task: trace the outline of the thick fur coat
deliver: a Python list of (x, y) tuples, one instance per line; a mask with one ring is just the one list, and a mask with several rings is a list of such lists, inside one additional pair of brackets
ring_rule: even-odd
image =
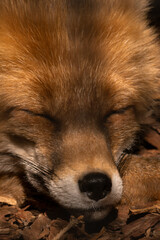
[[(143, 125), (147, 117), (154, 108), (155, 102), (159, 95), (160, 79), (160, 51), (154, 30), (148, 26), (146, 19), (147, 3), (143, 0), (53, 0), (2, 0), (0, 4), (0, 177), (0, 196), (9, 197), (20, 203), (25, 199), (24, 181), (28, 181), (35, 188), (42, 193), (47, 194), (66, 208), (73, 209), (93, 219), (101, 218), (107, 214), (111, 206), (119, 202), (122, 195), (122, 179), (117, 168), (120, 161), (125, 152), (131, 150), (137, 139), (137, 135), (143, 130)], [(111, 182), (111, 188), (105, 197), (96, 201), (90, 198), (89, 190), (82, 191), (78, 184), (89, 173), (103, 173)], [(145, 173), (138, 179), (143, 183), (148, 163), (144, 161), (142, 165), (138, 158), (131, 164), (134, 168), (127, 168), (126, 172), (137, 173), (137, 169)], [(134, 180), (131, 176), (126, 180), (124, 179), (125, 184), (129, 183), (129, 190)], [(129, 194), (126, 190), (123, 202), (130, 202)], [(155, 184), (160, 183), (159, 170), (154, 170), (157, 177)], [(134, 194), (139, 193), (138, 186), (134, 186)], [(146, 194), (142, 194), (142, 198), (148, 199)], [(156, 162), (158, 169), (160, 169), (160, 163)], [(20, 192), (15, 197), (15, 190)], [(160, 197), (158, 191), (155, 198)]]

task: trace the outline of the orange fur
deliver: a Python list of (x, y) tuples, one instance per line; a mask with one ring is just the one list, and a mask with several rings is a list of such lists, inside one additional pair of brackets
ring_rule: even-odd
[[(45, 0), (2, 0), (0, 4), (1, 13), (0, 22), (0, 160), (1, 164), (0, 175), (9, 177), (13, 176), (26, 175), (29, 182), (42, 193), (49, 193), (50, 179), (55, 183), (60, 179), (64, 180), (66, 176), (73, 176), (75, 182), (85, 173), (91, 171), (103, 171), (110, 177), (118, 173), (117, 166), (122, 153), (127, 149), (131, 149), (146, 117), (154, 106), (154, 101), (159, 95), (159, 61), (160, 51), (156, 36), (152, 28), (148, 27), (146, 16), (147, 2), (135, 0), (69, 0)], [(123, 178), (126, 186), (130, 178), (130, 165), (126, 171), (129, 175)], [(58, 193), (54, 193), (54, 199), (65, 205)], [(144, 161), (140, 168), (145, 172), (149, 162)], [(125, 189), (128, 198), (129, 194)], [(147, 175), (151, 171), (147, 170)], [(134, 191), (139, 191), (136, 187)]]

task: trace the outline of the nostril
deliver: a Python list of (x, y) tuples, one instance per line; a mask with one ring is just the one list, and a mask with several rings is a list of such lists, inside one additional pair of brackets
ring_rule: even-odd
[(83, 179), (78, 181), (80, 191), (86, 193), (88, 197), (89, 198), (94, 200), (97, 201), (104, 198), (108, 193), (110, 193), (112, 185), (111, 179), (105, 174), (97, 172), (92, 172), (94, 173), (90, 173), (84, 176)]

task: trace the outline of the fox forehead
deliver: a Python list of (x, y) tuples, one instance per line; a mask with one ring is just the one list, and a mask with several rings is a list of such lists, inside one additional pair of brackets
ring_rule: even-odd
[[(82, 108), (88, 103), (94, 105), (95, 102), (107, 102), (108, 106), (118, 103), (118, 108), (127, 104), (133, 104), (126, 101), (132, 102), (131, 95), (135, 99), (139, 97), (139, 91), (143, 92), (143, 96), (147, 98), (145, 92), (145, 85), (141, 83), (140, 88), (138, 81), (142, 81), (142, 76), (148, 78), (142, 68), (137, 67), (143, 61), (145, 49), (140, 48), (138, 39), (145, 28), (138, 20), (135, 25), (133, 19), (137, 17), (137, 13), (142, 9), (137, 7), (137, 1), (123, 1), (122, 5), (117, 0), (111, 1), (69, 1), (70, 5), (65, 1), (38, 1), (38, 6), (32, 1), (16, 1), (14, 5), (10, 0), (6, 0), (0, 4), (2, 11), (2, 16), (0, 22), (0, 46), (2, 72), (0, 76), (1, 80), (0, 84), (1, 88), (1, 99), (9, 104), (21, 105), (25, 107), (33, 105), (39, 108), (43, 105), (49, 109), (55, 108), (55, 102), (59, 109), (65, 102), (69, 104), (75, 102), (75, 106), (81, 105)], [(152, 67), (152, 77), (157, 74), (157, 70)], [(131, 19), (129, 16), (130, 12), (129, 4), (133, 12)], [(135, 66), (135, 58), (137, 66)], [(124, 91), (127, 87), (128, 91)]]

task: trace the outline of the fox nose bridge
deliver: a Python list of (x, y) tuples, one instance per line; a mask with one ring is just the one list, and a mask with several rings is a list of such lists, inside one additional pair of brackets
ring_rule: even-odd
[(98, 169), (100, 170), (108, 166), (110, 168), (115, 168), (110, 151), (108, 148), (106, 140), (104, 136), (99, 132), (93, 131), (89, 129), (84, 129), (83, 131), (81, 130), (68, 131), (64, 137), (63, 140), (64, 148), (64, 152), (65, 158), (69, 165), (73, 164), (75, 169), (75, 165), (77, 165), (82, 168), (85, 172), (87, 169), (84, 168)]

